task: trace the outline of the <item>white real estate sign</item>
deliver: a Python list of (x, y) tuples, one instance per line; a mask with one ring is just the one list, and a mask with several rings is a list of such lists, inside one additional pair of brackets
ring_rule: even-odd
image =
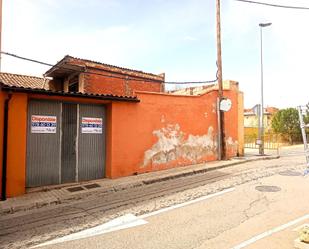
[(102, 134), (103, 123), (103, 119), (101, 118), (86, 117), (82, 117), (81, 124), (81, 131), (82, 133), (95, 134)]
[(50, 116), (36, 115), (32, 115), (31, 118), (31, 133), (56, 133), (57, 125), (57, 117), (55, 116)]

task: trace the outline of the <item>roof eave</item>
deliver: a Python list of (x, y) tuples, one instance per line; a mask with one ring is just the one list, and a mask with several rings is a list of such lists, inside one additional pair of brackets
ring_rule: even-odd
[[(54, 65), (47, 71), (42, 75), (45, 77), (54, 77), (55, 75), (55, 71), (61, 69), (66, 70), (66, 66), (68, 71), (72, 71), (74, 69), (70, 69), (67, 65), (67, 61), (68, 63), (72, 57), (68, 55), (67, 55), (58, 62)], [(77, 67), (76, 65), (75, 67)]]
[(107, 95), (91, 94), (87, 94), (76, 92), (71, 92), (53, 91), (42, 89), (34, 88), (36, 89), (30, 88), (16, 87), (6, 85), (2, 83), (0, 83), (0, 89), (3, 91), (18, 92), (27, 93), (31, 93), (47, 95), (52, 96), (59, 96), (78, 97), (91, 99), (110, 100), (114, 101), (133, 102), (140, 102), (140, 100), (136, 97), (125, 96)]

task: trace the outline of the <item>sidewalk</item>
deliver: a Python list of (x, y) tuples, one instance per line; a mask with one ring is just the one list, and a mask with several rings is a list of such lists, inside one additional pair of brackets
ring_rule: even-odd
[(23, 196), (9, 198), (5, 201), (0, 201), (0, 215), (9, 214), (20, 211), (24, 211), (51, 205), (57, 205), (61, 203), (80, 200), (96, 193), (115, 192), (133, 188), (154, 183), (191, 175), (204, 173), (208, 171), (215, 170), (240, 164), (253, 161), (262, 160), (275, 159), (279, 157), (275, 154), (263, 156), (257, 156), (253, 153), (250, 153), (244, 157), (240, 157), (225, 161), (220, 161), (210, 162), (203, 164), (174, 168), (161, 171), (152, 172), (139, 175), (125, 177), (117, 179), (102, 179), (78, 183), (74, 183), (61, 185), (42, 187), (33, 189)]

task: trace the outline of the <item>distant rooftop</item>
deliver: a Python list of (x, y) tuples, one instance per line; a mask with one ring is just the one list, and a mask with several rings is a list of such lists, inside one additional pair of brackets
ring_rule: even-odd
[[(207, 85), (198, 86), (192, 87), (188, 87), (176, 90), (170, 91), (169, 93), (176, 95), (202, 95), (210, 91), (214, 90), (218, 90), (218, 85), (216, 81), (215, 83)], [(238, 81), (226, 80), (224, 81), (223, 82), (223, 90), (228, 90), (232, 88), (238, 88)]]
[(1, 71), (0, 76), (0, 82), (8, 86), (20, 87), (36, 89), (42, 89), (49, 90), (49, 79), (32, 76), (16, 74), (8, 73), (2, 73)]
[[(264, 114), (273, 114), (279, 111), (279, 109), (275, 107), (265, 107), (264, 110)], [(256, 111), (254, 110), (257, 106), (257, 105), (249, 109), (244, 109), (244, 115), (248, 116), (252, 115), (256, 115)]]

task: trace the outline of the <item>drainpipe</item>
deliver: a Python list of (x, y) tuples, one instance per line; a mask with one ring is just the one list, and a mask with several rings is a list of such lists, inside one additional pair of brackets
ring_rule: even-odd
[(3, 151), (2, 170), (2, 186), (1, 199), (2, 201), (6, 200), (6, 191), (7, 173), (7, 149), (8, 131), (8, 120), (9, 102), (12, 96), (9, 92), (8, 97), (5, 101), (4, 106), (4, 115), (3, 142)]

